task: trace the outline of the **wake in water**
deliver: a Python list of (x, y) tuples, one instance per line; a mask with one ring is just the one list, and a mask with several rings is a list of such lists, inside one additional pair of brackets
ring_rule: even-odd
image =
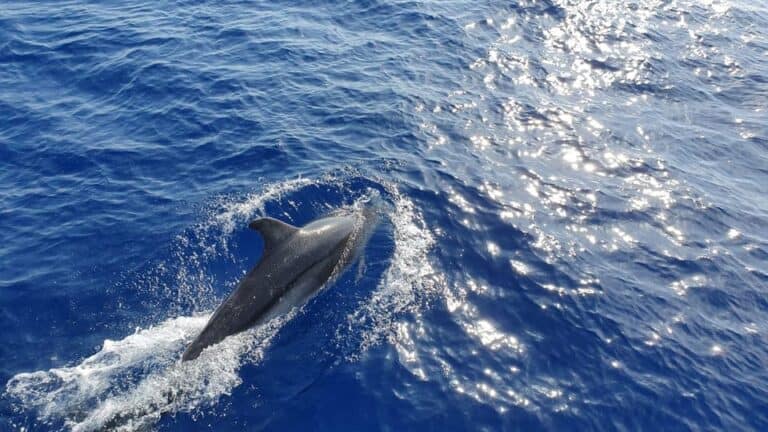
[[(139, 430), (151, 428), (163, 415), (181, 412), (197, 413), (214, 406), (221, 397), (228, 395), (243, 382), (238, 372), (245, 364), (259, 364), (278, 331), (299, 312), (295, 309), (288, 314), (272, 320), (266, 324), (227, 338), (213, 349), (204, 351), (196, 361), (179, 363), (180, 353), (208, 321), (211, 313), (171, 318), (117, 341), (105, 340), (101, 349), (73, 366), (17, 374), (6, 385), (6, 395), (15, 400), (19, 410), (34, 413), (40, 422), (52, 426), (61, 425), (74, 431), (113, 430)], [(348, 346), (354, 341), (355, 346), (348, 350), (347, 358), (354, 358), (368, 347), (392, 334), (398, 314), (417, 306), (420, 292), (427, 292), (432, 268), (427, 263), (427, 254), (434, 241), (411, 202), (401, 196), (393, 186), (384, 190), (391, 201), (392, 211), (388, 216), (393, 226), (394, 253), (381, 281), (369, 299), (360, 303), (336, 333), (336, 344)], [(266, 202), (279, 201), (285, 196), (317, 183), (305, 179), (266, 187), (264, 192), (226, 203), (220, 212), (210, 215), (196, 230), (202, 258), (229, 252), (227, 243), (234, 231), (264, 210)], [(370, 191), (350, 203), (349, 207), (360, 206), (379, 195), (379, 191)], [(198, 256), (179, 275), (195, 272), (201, 261)], [(194, 289), (177, 295), (200, 295)], [(340, 189), (347, 186), (340, 180), (332, 180)]]
[(190, 411), (214, 404), (220, 396), (229, 394), (241, 382), (238, 371), (244, 361), (258, 362), (272, 339), (283, 323), (295, 314), (289, 314), (262, 326), (229, 338), (218, 344), (216, 350), (208, 350), (201, 355), (199, 361), (182, 363), (178, 361), (179, 353), (207, 322), (209, 316), (183, 317), (170, 319), (154, 327), (142, 330), (119, 341), (106, 340), (101, 350), (75, 366), (15, 375), (7, 384), (7, 391), (20, 400), (25, 407), (37, 409), (42, 421), (56, 421), (63, 416), (65, 425), (76, 431), (107, 429), (114, 430), (136, 430), (152, 425), (162, 414), (183, 410)]

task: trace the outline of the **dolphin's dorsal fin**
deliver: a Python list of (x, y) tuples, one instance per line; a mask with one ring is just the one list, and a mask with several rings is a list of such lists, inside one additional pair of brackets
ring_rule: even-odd
[(248, 225), (253, 230), (258, 231), (264, 240), (264, 244), (265, 250), (270, 249), (299, 230), (298, 228), (276, 219), (268, 217), (265, 217), (254, 220)]

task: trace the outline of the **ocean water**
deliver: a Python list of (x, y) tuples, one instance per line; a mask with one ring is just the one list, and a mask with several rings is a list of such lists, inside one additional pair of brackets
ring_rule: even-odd
[[(0, 430), (430, 431), (569, 430), (768, 430), (768, 4), (744, 0), (306, 1), (160, 1), (129, 2), (5, 1), (0, 8)], [(266, 214), (299, 225), (338, 209), (380, 202), (383, 216), (359, 262), (300, 310), (228, 339), (193, 362), (179, 364), (178, 357), (217, 305), (261, 255), (261, 240), (246, 228), (249, 220)]]

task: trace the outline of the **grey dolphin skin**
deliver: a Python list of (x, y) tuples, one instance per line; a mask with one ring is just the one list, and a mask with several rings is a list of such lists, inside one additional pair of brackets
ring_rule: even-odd
[(228, 336), (241, 332), (255, 325), (263, 323), (307, 302), (318, 290), (350, 264), (364, 247), (377, 217), (372, 209), (367, 208), (356, 213), (326, 217), (312, 222), (301, 228), (267, 217), (255, 220), (249, 224), (250, 228), (259, 232), (264, 239), (264, 251), (258, 264), (241, 280), (233, 293), (219, 306), (202, 331), (184, 352), (182, 361), (194, 360), (204, 349), (221, 341)]

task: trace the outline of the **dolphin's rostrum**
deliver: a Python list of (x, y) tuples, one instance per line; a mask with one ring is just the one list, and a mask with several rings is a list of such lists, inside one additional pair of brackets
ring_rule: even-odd
[(375, 211), (367, 208), (356, 213), (326, 217), (312, 222), (301, 228), (267, 217), (254, 220), (248, 226), (260, 233), (264, 241), (264, 250), (260, 261), (239, 283), (235, 291), (219, 306), (202, 331), (184, 352), (181, 361), (194, 360), (207, 347), (217, 343), (230, 335), (238, 333), (302, 305), (323, 286), (352, 262), (364, 246), (376, 219)]

